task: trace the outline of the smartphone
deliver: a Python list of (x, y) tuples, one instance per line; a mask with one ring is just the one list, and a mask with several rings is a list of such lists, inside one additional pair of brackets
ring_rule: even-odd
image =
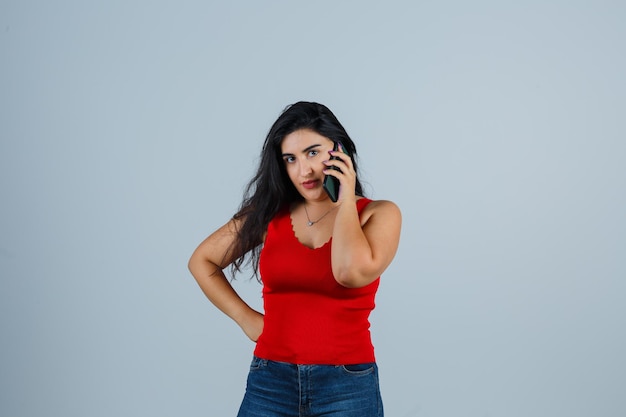
[[(326, 175), (324, 179), (323, 186), (324, 189), (327, 193), (332, 201), (336, 202), (339, 194), (340, 180), (330, 175)], [(333, 151), (339, 151), (339, 142), (334, 141)], [(343, 145), (340, 147), (344, 154), (351, 156), (345, 149)], [(334, 156), (331, 156), (330, 160), (336, 160), (340, 158)], [(336, 170), (341, 171), (339, 168), (333, 166), (330, 168)]]

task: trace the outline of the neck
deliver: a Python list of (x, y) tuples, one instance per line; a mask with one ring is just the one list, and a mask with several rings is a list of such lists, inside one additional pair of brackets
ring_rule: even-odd
[(307, 220), (307, 224), (309, 227), (314, 225), (322, 220), (342, 203), (331, 203), (331, 204), (319, 202), (316, 204), (311, 204), (311, 202), (304, 200), (303, 205), (304, 209)]

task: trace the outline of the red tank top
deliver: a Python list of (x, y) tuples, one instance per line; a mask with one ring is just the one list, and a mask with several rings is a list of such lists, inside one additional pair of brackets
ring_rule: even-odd
[[(346, 288), (336, 282), (331, 269), (331, 254), (332, 238), (320, 248), (311, 249), (302, 244), (296, 237), (292, 227), (289, 208), (285, 208), (279, 212), (269, 224), (265, 242), (260, 255), (259, 268), (263, 285), (264, 311), (264, 329), (257, 342), (254, 354), (260, 358), (297, 364), (324, 364), (335, 365), (373, 362), (375, 358), (369, 330), (369, 315), (375, 305), (375, 295), (379, 285), (379, 278), (363, 288)], [(363, 198), (356, 202), (359, 214), (371, 200)]]

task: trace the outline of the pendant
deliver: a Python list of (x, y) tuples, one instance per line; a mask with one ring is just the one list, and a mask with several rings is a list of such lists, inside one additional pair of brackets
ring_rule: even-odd
[(310, 221), (308, 221), (307, 226), (309, 226), (310, 227), (314, 225), (314, 222)]

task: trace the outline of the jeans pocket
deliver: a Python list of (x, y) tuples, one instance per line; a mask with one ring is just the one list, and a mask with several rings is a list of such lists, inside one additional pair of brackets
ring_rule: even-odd
[(373, 373), (375, 371), (376, 367), (375, 363), (365, 363), (361, 364), (357, 364), (345, 365), (340, 366), (343, 371), (348, 374), (353, 375), (365, 375)]
[(261, 369), (266, 366), (267, 362), (267, 360), (259, 358), (255, 356), (254, 355), (250, 365), (250, 371), (253, 371)]

